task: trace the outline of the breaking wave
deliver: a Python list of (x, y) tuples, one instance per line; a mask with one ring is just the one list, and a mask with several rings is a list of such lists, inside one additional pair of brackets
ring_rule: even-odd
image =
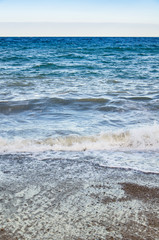
[(31, 139), (24, 139), (17, 137), (13, 139), (8, 139), (0, 138), (0, 153), (13, 152), (34, 152), (38, 151), (38, 152), (51, 150), (56, 151), (70, 151), (105, 150), (125, 151), (129, 150), (131, 151), (138, 150), (147, 151), (151, 150), (158, 151), (159, 149), (159, 125), (155, 123), (154, 125), (149, 126), (145, 126), (134, 128), (127, 130), (121, 130), (114, 132), (100, 133), (102, 134), (91, 136), (78, 136), (74, 135), (54, 137), (50, 137), (48, 138), (35, 140)]

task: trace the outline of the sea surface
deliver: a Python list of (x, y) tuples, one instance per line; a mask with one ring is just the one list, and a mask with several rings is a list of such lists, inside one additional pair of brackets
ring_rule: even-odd
[(159, 38), (0, 38), (0, 153), (1, 175), (5, 164), (4, 156), (15, 159), (15, 155), (25, 160), (25, 156), (30, 156), (37, 161), (41, 161), (47, 158), (53, 161), (60, 159), (65, 162), (69, 159), (76, 161), (89, 162), (98, 166), (105, 167), (132, 169), (145, 172), (159, 173)]

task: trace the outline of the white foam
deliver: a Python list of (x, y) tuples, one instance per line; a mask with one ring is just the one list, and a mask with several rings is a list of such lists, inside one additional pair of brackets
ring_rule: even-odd
[(0, 153), (13, 152), (40, 152), (49, 150), (60, 151), (74, 151), (97, 150), (118, 150), (122, 151), (129, 150), (141, 150), (145, 151), (150, 150), (159, 150), (159, 125), (156, 123), (152, 125), (133, 128), (132, 129), (120, 130), (116, 132), (112, 132), (102, 133), (98, 135), (90, 136), (72, 136), (52, 138), (41, 139), (37, 140), (25, 139), (19, 138), (17, 137), (11, 140), (2, 138), (0, 138)]

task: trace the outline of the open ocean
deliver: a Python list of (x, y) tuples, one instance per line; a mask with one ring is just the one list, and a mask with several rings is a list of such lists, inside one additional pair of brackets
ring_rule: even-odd
[(27, 157), (31, 158), (33, 162), (48, 159), (52, 161), (59, 159), (64, 162), (68, 160), (75, 161), (89, 162), (105, 168), (110, 167), (132, 169), (146, 172), (159, 173), (159, 38), (70, 38), (0, 38), (0, 164), (1, 168), (0, 173), (1, 178), (7, 171), (7, 159), (13, 162), (20, 157), (24, 162)]

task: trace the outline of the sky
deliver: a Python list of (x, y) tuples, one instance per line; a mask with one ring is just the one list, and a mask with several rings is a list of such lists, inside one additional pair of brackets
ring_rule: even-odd
[[(69, 30), (71, 30), (71, 23), (78, 23), (77, 26), (81, 23), (90, 23), (90, 25), (85, 24), (93, 29), (93, 24), (98, 23), (105, 23), (108, 28), (108, 22), (111, 29), (112, 23), (114, 28), (113, 32), (117, 31), (120, 26), (122, 31), (123, 26), (128, 35), (127, 23), (134, 27), (136, 24), (136, 32), (140, 31), (141, 25), (146, 26), (150, 29), (148, 33), (145, 27), (145, 33), (150, 35), (159, 34), (159, 0), (0, 0), (0, 35), (12, 33), (10, 34), (14, 34), (13, 29), (9, 29), (11, 25), (6, 25), (1, 23), (16, 23), (14, 30), (17, 35), (21, 25), (23, 24), (18, 25), (17, 23), (37, 23), (37, 27), (41, 23), (63, 23), (63, 25), (60, 25), (62, 31), (63, 27), (67, 25)], [(54, 24), (54, 31), (52, 30), (53, 35), (59, 34), (58, 28)], [(25, 28), (29, 25), (24, 24), (22, 28), (25, 35)], [(94, 28), (94, 36), (98, 31), (99, 24), (97, 28), (98, 29)], [(33, 34), (33, 29), (30, 25), (30, 34)], [(81, 27), (79, 34), (84, 34)], [(109, 35), (109, 31), (107, 31), (104, 33)], [(36, 34), (35, 27), (34, 29), (34, 34)], [(52, 33), (49, 31), (48, 35)], [(73, 34), (73, 28), (72, 30), (72, 36)], [(105, 28), (103, 27), (103, 32)]]

